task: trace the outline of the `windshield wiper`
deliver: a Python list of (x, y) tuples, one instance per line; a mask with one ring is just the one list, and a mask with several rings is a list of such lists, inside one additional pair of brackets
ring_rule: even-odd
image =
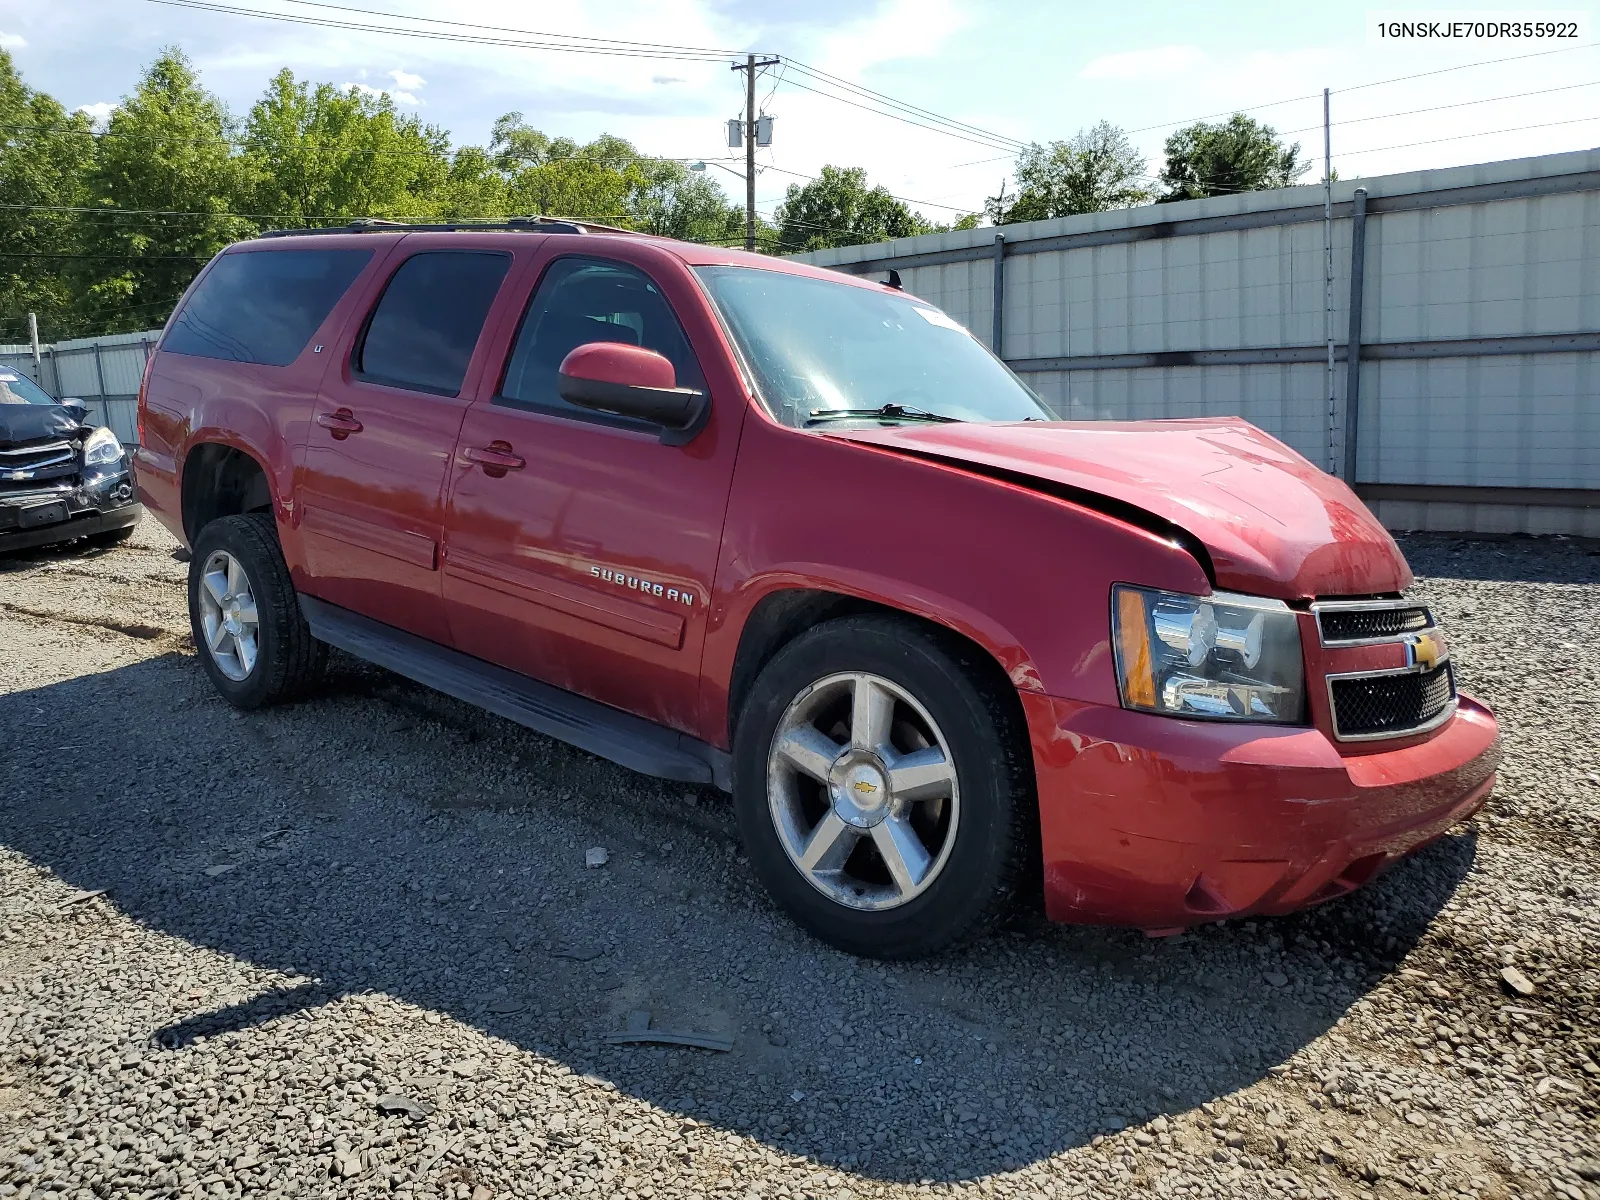
[(807, 425), (830, 420), (874, 418), (887, 418), (942, 423), (962, 423), (961, 418), (917, 408), (888, 403), (876, 408), (812, 409)]

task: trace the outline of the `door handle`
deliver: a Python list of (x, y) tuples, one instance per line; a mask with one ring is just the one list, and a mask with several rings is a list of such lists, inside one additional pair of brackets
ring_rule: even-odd
[(510, 444), (504, 441), (496, 440), (487, 447), (468, 447), (463, 452), (463, 457), (470, 463), (476, 464), (482, 467), (486, 475), (497, 478), (503, 476), (508, 470), (519, 470), (526, 466), (524, 458), (514, 453)]
[(335, 440), (342, 440), (351, 434), (361, 432), (364, 427), (348, 408), (341, 408), (332, 413), (318, 413), (315, 419), (318, 425), (329, 430)]

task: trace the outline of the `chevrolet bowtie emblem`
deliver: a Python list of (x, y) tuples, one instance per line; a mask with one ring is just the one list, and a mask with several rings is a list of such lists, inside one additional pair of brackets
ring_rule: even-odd
[(1406, 640), (1406, 657), (1408, 666), (1421, 665), (1430, 669), (1436, 666), (1449, 656), (1443, 637), (1435, 631), (1409, 635)]
[(858, 781), (853, 784), (854, 789), (864, 794), (870, 794), (878, 790), (876, 786), (869, 782), (865, 781)]

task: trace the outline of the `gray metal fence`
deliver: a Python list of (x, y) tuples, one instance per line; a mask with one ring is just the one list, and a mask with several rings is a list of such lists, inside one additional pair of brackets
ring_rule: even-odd
[[(945, 308), (1001, 353), (1063, 419), (1240, 415), (1278, 436), (1322, 467), (1350, 479), (1390, 527), (1600, 535), (1600, 156), (1600, 150), (1334, 183), (1334, 304), (1326, 306), (1323, 188), (1319, 185), (1160, 205), (813, 252), (802, 259), (853, 273), (899, 271), (907, 290)], [(1326, 330), (1334, 331), (1336, 367), (1330, 381)]]
[(42, 346), (37, 366), (29, 345), (0, 345), (0, 365), (21, 371), (57, 397), (77, 397), (84, 400), (91, 418), (113, 429), (125, 444), (137, 443), (136, 398), (145, 363), (160, 336), (160, 329), (141, 332), (67, 341)]

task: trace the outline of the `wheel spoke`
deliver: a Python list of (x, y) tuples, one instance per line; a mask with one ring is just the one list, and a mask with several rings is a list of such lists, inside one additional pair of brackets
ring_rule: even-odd
[(229, 636), (225, 624), (219, 619), (208, 619), (206, 623), (206, 634), (209, 647), (215, 655), (222, 653)]
[(227, 581), (229, 593), (236, 596), (248, 592), (248, 580), (238, 560), (230, 556), (227, 562)]
[(911, 802), (947, 798), (953, 794), (955, 776), (953, 767), (939, 746), (930, 746), (905, 755), (897, 755), (887, 763), (889, 787), (896, 800)]
[(237, 614), (237, 618), (241, 624), (253, 627), (258, 624), (258, 615), (254, 600), (248, 596), (242, 600)]
[(227, 572), (219, 570), (213, 570), (205, 573), (201, 578), (206, 591), (214, 603), (220, 606), (230, 590)]
[(914, 890), (926, 876), (931, 864), (931, 857), (907, 819), (900, 817), (891, 817), (874, 826), (871, 831), (874, 843), (884, 861), (899, 892), (905, 894)]
[(894, 708), (894, 697), (871, 677), (859, 676), (854, 683), (851, 719), (851, 746), (858, 749), (876, 750), (888, 743)]
[(809, 836), (799, 859), (799, 866), (809, 873), (835, 872), (841, 869), (859, 837), (859, 832), (842, 820), (831, 808)]
[(257, 642), (254, 630), (250, 629), (234, 636), (236, 651), (240, 664), (246, 674), (252, 672), (257, 656)]
[(811, 725), (792, 728), (780, 738), (774, 748), (779, 755), (796, 769), (822, 783), (827, 783), (831, 766), (843, 748)]

